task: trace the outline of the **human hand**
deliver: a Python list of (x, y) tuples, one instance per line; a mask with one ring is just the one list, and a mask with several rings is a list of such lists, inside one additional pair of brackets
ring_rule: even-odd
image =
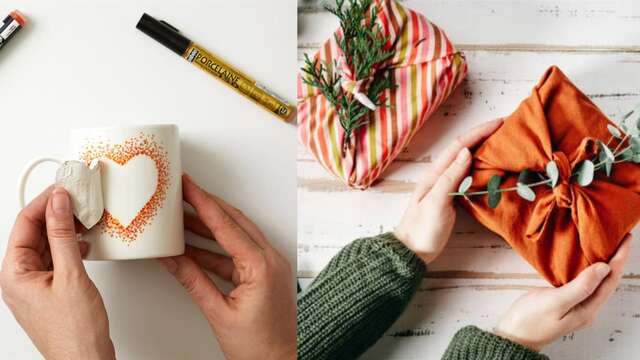
[(441, 253), (449, 238), (455, 222), (456, 213), (453, 207), (453, 198), (448, 193), (456, 191), (458, 185), (467, 173), (471, 162), (471, 157), (468, 147), (472, 147), (490, 135), (502, 125), (502, 118), (486, 123), (474, 128), (456, 139), (430, 167), (427, 172), (415, 189), (407, 209), (401, 220), (400, 224), (394, 231), (394, 235), (426, 263), (430, 263)]
[(596, 263), (583, 270), (574, 280), (560, 287), (533, 290), (524, 295), (515, 302), (501, 320), (499, 324), (494, 330), (495, 334), (538, 351), (544, 346), (566, 334), (589, 326), (594, 322), (601, 307), (616, 289), (623, 274), (623, 268), (629, 256), (631, 239), (629, 234), (623, 242), (614, 256), (609, 263)]
[[(239, 211), (219, 198), (204, 191), (185, 175), (183, 179), (183, 199), (195, 208), (197, 216), (185, 212), (185, 227), (191, 232), (216, 241), (231, 257), (188, 246), (185, 255), (159, 259), (166, 268), (183, 286), (205, 315), (227, 359), (296, 359), (296, 309), (292, 279), (292, 271), (288, 261), (271, 246), (257, 226)], [(235, 289), (224, 295), (206, 274), (204, 270), (209, 270), (235, 285)]]
[(65, 190), (48, 188), (20, 212), (13, 228), (0, 274), (0, 285), (3, 299), (13, 313), (16, 319), (46, 359), (115, 359), (115, 352), (109, 333), (109, 325), (104, 304), (97, 289), (86, 273), (81, 257), (88, 249), (86, 242), (78, 242), (71, 201)]

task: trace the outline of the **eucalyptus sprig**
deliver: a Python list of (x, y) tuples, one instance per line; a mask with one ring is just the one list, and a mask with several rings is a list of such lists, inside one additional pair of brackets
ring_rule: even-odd
[[(369, 77), (374, 69), (381, 63), (393, 56), (393, 51), (386, 49), (386, 45), (389, 41), (389, 37), (385, 36), (382, 27), (376, 22), (378, 9), (372, 4), (374, 0), (349, 0), (349, 5), (345, 9), (345, 0), (336, 0), (336, 7), (325, 7), (326, 10), (338, 17), (342, 31), (340, 37), (337, 33), (334, 38), (344, 54), (348, 66), (353, 70), (356, 81)], [(349, 93), (342, 88), (338, 65), (335, 61), (329, 64), (315, 59), (311, 60), (305, 53), (305, 63), (301, 70), (307, 75), (301, 80), (306, 84), (318, 88), (336, 111), (345, 134), (343, 141), (343, 150), (349, 142), (350, 137), (354, 131), (369, 122), (370, 109)], [(366, 95), (376, 107), (385, 106), (380, 96), (385, 90), (395, 88), (392, 78), (380, 69), (374, 76), (366, 91)]]
[[(578, 164), (571, 175), (580, 186), (585, 187), (592, 183), (596, 172), (603, 169), (608, 178), (611, 174), (614, 164), (626, 162), (640, 163), (640, 105), (633, 110), (623, 115), (618, 127), (610, 124), (606, 127), (612, 137), (605, 143), (601, 141), (597, 142), (599, 150), (596, 159), (586, 159)], [(516, 186), (501, 188), (502, 176), (496, 174), (492, 176), (487, 184), (487, 190), (468, 192), (474, 182), (472, 176), (467, 176), (460, 184), (457, 192), (450, 193), (451, 196), (462, 196), (467, 197), (481, 195), (488, 195), (488, 203), (491, 208), (496, 208), (502, 197), (502, 193), (515, 190), (519, 196), (528, 201), (534, 201), (536, 197), (533, 188), (543, 185), (547, 185), (553, 188), (558, 185), (559, 175), (559, 170), (556, 162), (552, 160), (546, 164), (545, 173), (533, 172), (526, 168), (520, 172)], [(634, 122), (635, 134), (631, 134), (632, 128), (628, 126), (628, 122)], [(618, 144), (613, 148), (609, 147), (614, 139), (619, 139)]]

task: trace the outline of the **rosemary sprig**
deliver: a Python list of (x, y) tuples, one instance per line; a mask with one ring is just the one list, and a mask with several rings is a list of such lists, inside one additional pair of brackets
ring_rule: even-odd
[[(581, 187), (589, 186), (592, 182), (596, 171), (604, 169), (607, 176), (611, 174), (613, 165), (622, 162), (640, 163), (640, 106), (624, 115), (620, 124), (622, 131), (617, 127), (611, 125), (607, 127), (612, 137), (606, 143), (598, 141), (599, 150), (597, 159), (587, 159), (578, 164), (571, 175)], [(471, 176), (467, 176), (460, 184), (457, 192), (451, 192), (449, 196), (463, 196), (467, 198), (471, 196), (488, 195), (489, 206), (494, 209), (500, 202), (502, 192), (516, 191), (519, 196), (529, 201), (535, 201), (536, 195), (532, 188), (545, 184), (553, 188), (557, 185), (559, 178), (559, 171), (555, 161), (551, 161), (546, 165), (545, 174), (533, 173), (526, 169), (520, 172), (516, 186), (500, 188), (502, 177), (498, 175), (493, 175), (488, 182), (486, 190), (469, 192), (469, 188), (472, 186), (473, 180)], [(631, 135), (625, 122), (632, 119), (633, 114), (636, 122), (636, 133)], [(620, 140), (615, 148), (611, 149), (610, 145), (614, 138)], [(541, 180), (533, 181), (534, 177)]]
[[(335, 39), (338, 45), (344, 54), (347, 64), (353, 71), (356, 81), (369, 77), (378, 65), (393, 56), (393, 52), (384, 48), (390, 39), (384, 35), (381, 25), (376, 23), (378, 11), (372, 0), (349, 0), (348, 8), (345, 8), (345, 0), (336, 0), (336, 8), (324, 7), (330, 12), (339, 18), (342, 31), (342, 36), (336, 34)], [(337, 63), (327, 64), (316, 59), (312, 60), (305, 54), (305, 64), (301, 70), (307, 75), (302, 78), (305, 84), (318, 88), (336, 111), (345, 134), (343, 142), (343, 150), (345, 149), (353, 132), (370, 121), (369, 115), (371, 110), (358, 101), (354, 96), (343, 89)], [(384, 91), (395, 87), (391, 77), (387, 75), (385, 71), (378, 69), (368, 87), (365, 95), (377, 106), (384, 106), (381, 95)]]

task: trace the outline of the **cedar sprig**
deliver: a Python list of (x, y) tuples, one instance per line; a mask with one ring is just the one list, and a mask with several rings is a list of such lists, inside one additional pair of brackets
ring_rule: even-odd
[[(382, 28), (376, 23), (377, 17), (377, 7), (372, 5), (372, 0), (350, 0), (345, 10), (345, 0), (336, 0), (336, 8), (324, 7), (330, 12), (339, 18), (343, 36), (336, 35), (336, 42), (344, 54), (348, 65), (353, 69), (356, 80), (361, 80), (370, 76), (375, 67), (393, 56), (393, 51), (385, 49), (390, 38), (384, 36)], [(345, 150), (354, 131), (368, 123), (371, 110), (362, 104), (351, 94), (344, 91), (341, 85), (341, 78), (337, 70), (340, 65), (334, 62), (330, 64), (316, 59), (311, 60), (305, 53), (305, 64), (301, 70), (307, 75), (302, 78), (304, 83), (319, 89), (336, 111), (345, 134), (342, 149)], [(366, 92), (367, 97), (377, 106), (386, 106), (381, 96), (385, 90), (395, 88), (392, 78), (383, 71), (377, 71)]]
[[(345, 10), (344, 6), (345, 0), (337, 0), (335, 8), (327, 6), (326, 10), (338, 17), (342, 31), (342, 36), (335, 34), (335, 39), (344, 54), (348, 63), (354, 71), (355, 77), (358, 80), (368, 77), (375, 66), (393, 56), (393, 51), (385, 49), (390, 37), (385, 37), (381, 26), (376, 22), (378, 9), (375, 5), (372, 5), (373, 0), (350, 0), (349, 5)], [(370, 13), (367, 20), (367, 13)]]
[[(587, 159), (578, 164), (571, 175), (579, 185), (585, 187), (591, 184), (597, 170), (604, 170), (607, 177), (611, 175), (614, 164), (625, 162), (640, 163), (640, 106), (622, 116), (619, 126), (609, 124), (607, 128), (611, 136), (605, 144), (602, 140), (597, 142), (599, 150), (596, 159)], [(554, 160), (546, 164), (545, 174), (532, 171), (525, 169), (520, 173), (515, 187), (500, 188), (502, 177), (496, 174), (492, 176), (487, 184), (487, 190), (468, 192), (469, 188), (472, 186), (473, 180), (471, 176), (467, 176), (460, 184), (457, 192), (450, 193), (451, 196), (464, 196), (467, 200), (469, 196), (488, 195), (488, 203), (491, 208), (496, 208), (501, 200), (503, 192), (516, 191), (519, 196), (528, 201), (535, 201), (536, 195), (532, 188), (543, 185), (555, 187), (559, 180), (559, 170)], [(614, 147), (610, 146), (613, 139), (619, 139), (618, 144)], [(635, 134), (631, 134), (632, 129), (628, 124), (634, 122)]]

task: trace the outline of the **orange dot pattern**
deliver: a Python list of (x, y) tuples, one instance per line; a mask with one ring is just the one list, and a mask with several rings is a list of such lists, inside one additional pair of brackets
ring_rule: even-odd
[(96, 159), (109, 159), (118, 164), (123, 165), (136, 156), (147, 156), (153, 160), (157, 169), (158, 176), (156, 190), (149, 200), (137, 214), (130, 224), (125, 226), (105, 209), (100, 224), (102, 232), (119, 239), (129, 245), (138, 238), (145, 228), (154, 218), (164, 202), (169, 185), (170, 164), (168, 160), (168, 154), (156, 140), (154, 135), (142, 133), (119, 144), (114, 144), (104, 141), (88, 142), (81, 151), (80, 158), (87, 164)]

